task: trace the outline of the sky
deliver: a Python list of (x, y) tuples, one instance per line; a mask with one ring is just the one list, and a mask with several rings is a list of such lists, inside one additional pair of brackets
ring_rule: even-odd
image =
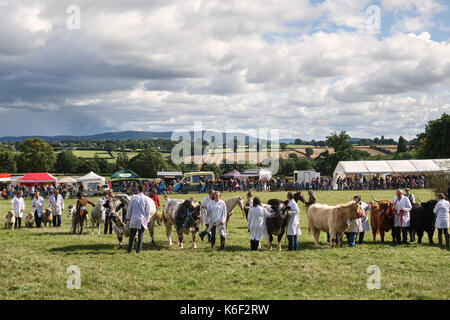
[(38, 0), (0, 0), (0, 136), (45, 135), (83, 135), (126, 130), (151, 131), (193, 130), (194, 121), (202, 121), (204, 128), (222, 131), (228, 130), (241, 131), (263, 128), (279, 129), (280, 138), (323, 139), (334, 131), (346, 130), (352, 137), (370, 138), (383, 136), (396, 139), (401, 135), (409, 139), (424, 131), (427, 122), (450, 110), (450, 2), (443, 0), (252, 0), (126, 0)]

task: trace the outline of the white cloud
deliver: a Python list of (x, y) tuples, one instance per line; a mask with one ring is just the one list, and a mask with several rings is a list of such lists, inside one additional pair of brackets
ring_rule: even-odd
[[(0, 19), (0, 40), (0, 57), (0, 107), (4, 110), (17, 110), (8, 120), (0, 119), (0, 135), (9, 135), (18, 121), (32, 123), (38, 118), (53, 133), (90, 133), (111, 130), (144, 130), (165, 131), (192, 125), (194, 120), (204, 120), (209, 128), (226, 129), (280, 128), (282, 136), (321, 139), (334, 130), (347, 129), (353, 136), (366, 137), (376, 135), (412, 137), (422, 129), (427, 120), (437, 117), (449, 108), (450, 68), (450, 43), (433, 39), (433, 16), (445, 9), (438, 1), (382, 1), (382, 11), (398, 15), (391, 32), (380, 35), (367, 30), (366, 8), (372, 1), (327, 0), (313, 5), (308, 1), (271, 0), (191, 1), (79, 1), (82, 19), (81, 30), (67, 30), (66, 25), (68, 1), (45, 0), (6, 4), (7, 19)], [(40, 127), (29, 125), (16, 134), (40, 133)], [(52, 112), (50, 117), (43, 116), (47, 109)], [(107, 120), (94, 121), (100, 116)]]

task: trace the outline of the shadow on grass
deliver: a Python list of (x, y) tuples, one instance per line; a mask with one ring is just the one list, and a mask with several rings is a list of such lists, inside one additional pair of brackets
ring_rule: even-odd
[(68, 231), (61, 231), (57, 232), (45, 232), (33, 233), (30, 235), (34, 236), (38, 236), (36, 237), (43, 236), (57, 236), (66, 235), (70, 235)]
[(68, 254), (94, 254), (92, 255), (99, 254), (113, 254), (117, 252), (117, 246), (113, 244), (80, 244), (76, 245), (72, 245), (49, 249), (50, 252), (60, 253), (61, 252)]

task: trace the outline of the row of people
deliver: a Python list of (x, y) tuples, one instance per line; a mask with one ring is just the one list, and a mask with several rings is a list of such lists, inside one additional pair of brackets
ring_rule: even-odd
[[(59, 194), (59, 189), (54, 188), (53, 193), (48, 200), (48, 206), (52, 209), (53, 220), (52, 222), (54, 227), (61, 227), (61, 215), (64, 209), (64, 201), (63, 197)], [(10, 203), (15, 219), (15, 229), (21, 229), (22, 223), (23, 214), (25, 209), (25, 203), (22, 190), (21, 190), (11, 199)], [(34, 194), (31, 204), (32, 209), (36, 224), (39, 229), (41, 225), (45, 201), (38, 190)]]

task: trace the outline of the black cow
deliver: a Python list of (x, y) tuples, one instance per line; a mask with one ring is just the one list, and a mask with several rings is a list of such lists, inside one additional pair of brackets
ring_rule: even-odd
[(278, 242), (277, 246), (278, 250), (281, 250), (281, 241), (284, 234), (286, 230), (288, 220), (287, 217), (288, 217), (287, 212), (291, 209), (287, 205), (289, 201), (283, 201), (276, 199), (272, 199), (267, 202), (271, 207), (274, 212), (275, 210), (275, 216), (266, 218), (265, 221), (266, 232), (268, 236), (268, 249), (271, 250), (272, 248), (273, 235), (278, 235)]
[(415, 240), (415, 232), (418, 236), (418, 243), (422, 243), (422, 238), (425, 232), (427, 232), (430, 244), (433, 244), (433, 236), (435, 228), (434, 226), (435, 222), (436, 216), (433, 211), (438, 201), (432, 200), (426, 201), (428, 202), (423, 202), (419, 205), (415, 203), (410, 211), (410, 233), (411, 241), (414, 242)]

